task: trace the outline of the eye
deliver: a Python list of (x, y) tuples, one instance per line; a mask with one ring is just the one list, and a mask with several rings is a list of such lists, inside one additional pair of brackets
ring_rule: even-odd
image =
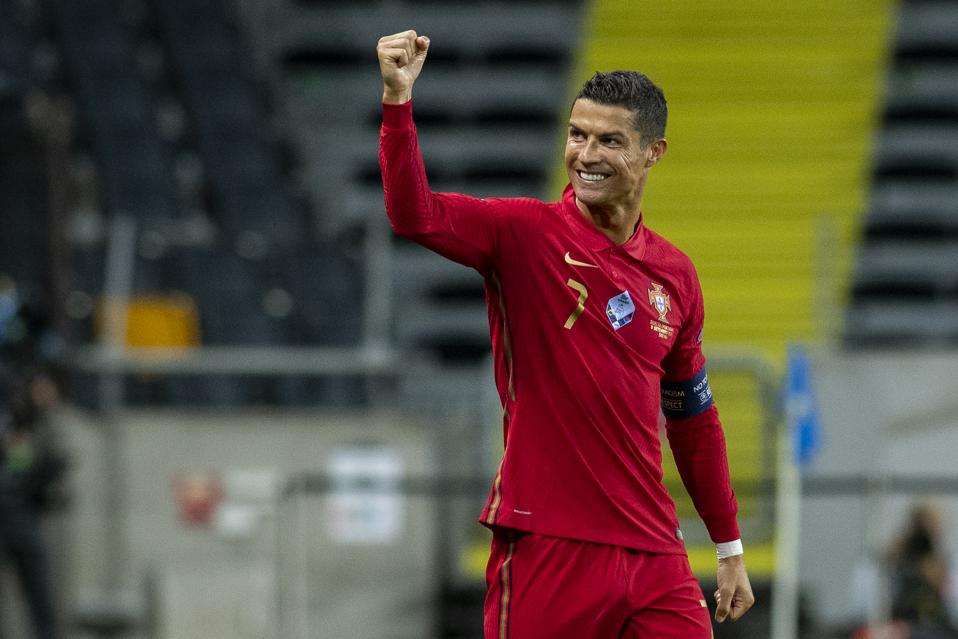
[(616, 137), (603, 137), (601, 140), (602, 144), (609, 146), (621, 146), (621, 140)]
[(569, 133), (569, 138), (576, 141), (584, 139), (584, 134), (580, 131), (574, 128), (570, 128)]

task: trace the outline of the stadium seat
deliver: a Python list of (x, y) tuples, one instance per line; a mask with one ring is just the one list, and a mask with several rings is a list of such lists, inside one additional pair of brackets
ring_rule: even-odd
[(902, 4), (895, 39), (895, 52), (876, 157), (870, 205), (856, 262), (855, 277), (845, 331), (845, 343), (854, 347), (903, 346), (937, 348), (944, 344), (958, 343), (958, 331), (952, 318), (958, 298), (958, 190), (958, 56), (953, 27), (958, 12), (951, 2), (911, 2)]

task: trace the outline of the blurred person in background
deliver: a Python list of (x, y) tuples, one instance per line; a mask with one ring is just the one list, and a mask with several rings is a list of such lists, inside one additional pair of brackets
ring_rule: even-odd
[(480, 521), (494, 531), (487, 571), (485, 638), (709, 639), (712, 635), (707, 605), (689, 564), (673, 501), (663, 486), (658, 416), (665, 413), (669, 443), (684, 483), (718, 550), (716, 620), (738, 620), (755, 602), (745, 567), (723, 431), (712, 399), (701, 348), (704, 313), (699, 281), (689, 258), (645, 226), (640, 203), (649, 171), (665, 153), (666, 104), (661, 89), (634, 70), (598, 73), (585, 85), (572, 105), (564, 160), (570, 183), (559, 203), (546, 203), (529, 198), (480, 198), (429, 190), (412, 116), (412, 89), (425, 63), (430, 40), (408, 31), (380, 38), (377, 50), (384, 87), (380, 155), (387, 213), (395, 231), (448, 258), (478, 270), (485, 278), (498, 386), (504, 409), (505, 453)]
[(946, 638), (958, 638), (958, 630), (955, 626), (950, 607), (955, 595), (953, 591), (955, 585), (954, 572), (946, 552), (945, 531), (942, 513), (931, 504), (918, 504), (911, 509), (905, 529), (890, 547), (887, 563), (890, 574), (891, 619), (907, 623), (912, 637)]
[[(51, 363), (57, 349), (57, 341), (48, 330), (46, 319), (37, 307), (22, 302), (16, 286), (10, 278), (0, 275), (0, 559), (3, 567), (11, 569), (20, 585), (36, 639), (54, 639), (58, 637), (53, 591), (50, 580), (49, 563), (43, 527), (43, 514), (63, 503), (62, 481), (67, 460), (59, 448), (46, 417), (46, 410), (58, 400), (58, 390), (52, 374)], [(7, 638), (0, 619), (0, 637)]]

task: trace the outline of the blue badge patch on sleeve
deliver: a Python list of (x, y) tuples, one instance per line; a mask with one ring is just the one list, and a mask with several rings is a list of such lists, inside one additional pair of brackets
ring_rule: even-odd
[(661, 402), (663, 413), (667, 419), (685, 419), (699, 414), (713, 404), (713, 396), (709, 384), (706, 370), (704, 368), (693, 380), (683, 381), (661, 381)]

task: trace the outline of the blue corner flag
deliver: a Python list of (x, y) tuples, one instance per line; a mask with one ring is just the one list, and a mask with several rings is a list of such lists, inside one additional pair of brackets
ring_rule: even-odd
[(793, 438), (793, 448), (796, 463), (803, 465), (809, 462), (821, 446), (821, 431), (818, 414), (818, 410), (811, 378), (812, 374), (807, 351), (802, 345), (791, 345), (788, 350), (786, 377), (784, 388), (785, 394), (785, 416), (789, 430)]

